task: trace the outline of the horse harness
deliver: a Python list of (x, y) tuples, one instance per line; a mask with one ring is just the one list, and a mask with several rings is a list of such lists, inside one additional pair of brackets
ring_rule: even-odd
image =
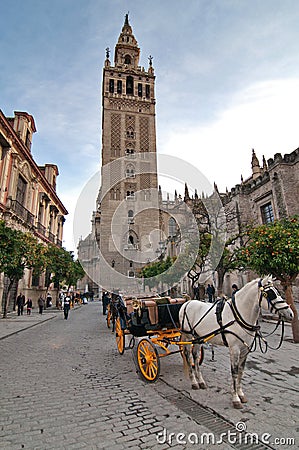
[[(182, 332), (191, 333), (194, 338), (192, 342), (200, 344), (204, 343), (215, 336), (221, 333), (223, 344), (228, 348), (228, 343), (226, 338), (226, 334), (231, 334), (238, 338), (248, 349), (250, 352), (255, 343), (257, 336), (260, 341), (263, 340), (267, 344), (260, 331), (260, 327), (257, 322), (255, 325), (249, 324), (242, 316), (238, 310), (234, 296), (230, 300), (224, 297), (213, 304), (198, 321), (192, 328), (187, 313), (188, 304), (185, 308), (182, 321)], [(259, 308), (261, 308), (262, 297), (266, 298), (270, 307), (270, 312), (274, 311), (278, 313), (280, 310), (288, 308), (289, 306), (277, 307), (277, 305), (285, 302), (280, 300), (274, 301), (277, 297), (274, 286), (271, 283), (263, 287), (260, 280), (258, 285), (261, 292), (259, 299)], [(196, 332), (195, 329), (210, 312), (214, 307), (215, 309), (216, 318), (219, 328), (203, 336), (199, 336)], [(250, 346), (239, 336), (234, 332), (227, 329), (235, 323), (236, 323), (249, 332), (255, 333), (255, 338), (251, 346)], [(234, 318), (235, 319), (223, 325), (222, 314), (225, 304), (228, 304), (233, 314)], [(184, 328), (184, 323), (186, 320), (191, 331), (186, 331)], [(271, 334), (278, 328), (280, 321), (279, 321), (275, 329)], [(277, 348), (279, 348), (282, 342), (283, 336), (282, 332), (281, 342)], [(260, 349), (261, 347), (261, 342), (260, 343)]]

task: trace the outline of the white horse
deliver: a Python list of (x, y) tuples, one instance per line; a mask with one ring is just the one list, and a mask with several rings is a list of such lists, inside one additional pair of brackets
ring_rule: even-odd
[(235, 408), (242, 408), (242, 403), (248, 402), (242, 390), (241, 382), (247, 356), (254, 341), (255, 335), (259, 328), (257, 323), (261, 308), (276, 312), (283, 320), (292, 321), (293, 313), (290, 307), (281, 297), (272, 282), (272, 276), (268, 277), (251, 281), (238, 291), (232, 299), (217, 302), (212, 305), (198, 300), (190, 300), (181, 307), (179, 315), (181, 330), (181, 340), (185, 342), (195, 339), (194, 345), (187, 344), (183, 345), (184, 364), (188, 370), (193, 389), (207, 388), (199, 367), (200, 353), (202, 343), (207, 342), (218, 345), (225, 345), (229, 347), (232, 378), (232, 400)]

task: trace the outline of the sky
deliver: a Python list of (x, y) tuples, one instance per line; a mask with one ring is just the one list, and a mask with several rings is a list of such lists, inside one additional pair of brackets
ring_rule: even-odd
[[(101, 85), (106, 46), (110, 48), (112, 54), (123, 25), (125, 13), (129, 12), (129, 21), (141, 50), (140, 66), (148, 67), (148, 56), (152, 55), (156, 78), (156, 120), (158, 153), (182, 158), (199, 169), (213, 185), (215, 181), (220, 191), (231, 188), (251, 175), (251, 156), (253, 147), (259, 160), (271, 158), (276, 153), (289, 153), (298, 147), (299, 61), (299, 2), (295, 0), (200, 0), (134, 0), (0, 0), (1, 11), (0, 18), (0, 108), (6, 116), (11, 117), (15, 111), (25, 111), (34, 116), (37, 129), (33, 139), (32, 154), (38, 164), (54, 163), (58, 165), (57, 193), (69, 212), (65, 225), (63, 246), (74, 251), (78, 242), (73, 240), (73, 219), (77, 201), (87, 185), (98, 186), (94, 178), (101, 165)], [(79, 218), (86, 223), (87, 234), (90, 227), (91, 215), (88, 211)], [(88, 200), (90, 211), (94, 209), (95, 199), (92, 195)]]

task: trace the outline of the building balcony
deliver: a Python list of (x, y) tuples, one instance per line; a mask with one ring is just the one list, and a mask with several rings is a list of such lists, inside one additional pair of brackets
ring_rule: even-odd
[(138, 250), (138, 244), (129, 244), (129, 243), (125, 245), (124, 249), (125, 251), (132, 250)]
[(20, 203), (16, 200), (9, 199), (8, 205), (8, 209), (12, 210), (15, 214), (26, 222), (26, 224), (33, 225), (34, 221), (34, 215), (28, 210)]
[(48, 239), (53, 243), (55, 243), (55, 235), (53, 233), (49, 232), (48, 235)]
[(46, 229), (39, 221), (37, 224), (37, 231), (44, 236), (46, 236)]

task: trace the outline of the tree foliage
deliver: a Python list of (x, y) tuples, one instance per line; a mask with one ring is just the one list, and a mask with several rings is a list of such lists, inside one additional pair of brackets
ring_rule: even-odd
[(49, 282), (54, 282), (55, 285), (58, 286), (62, 283), (66, 284), (69, 287), (76, 284), (79, 279), (83, 278), (84, 274), (84, 270), (78, 260), (75, 261), (73, 252), (64, 249), (50, 244), (47, 248), (46, 253), (46, 264), (47, 270), (51, 275)]
[(288, 282), (293, 282), (299, 273), (299, 220), (297, 216), (292, 218), (279, 220), (267, 225), (261, 225), (248, 231), (248, 241), (245, 247), (239, 250), (239, 256), (241, 261), (245, 267), (250, 268), (254, 270), (261, 275), (272, 274), (283, 283)]
[(77, 284), (75, 283), (84, 276), (84, 271), (79, 261), (75, 261), (73, 253), (51, 244), (47, 245), (38, 242), (37, 238), (30, 233), (26, 232), (25, 233), (7, 226), (4, 221), (0, 221), (0, 273), (4, 273), (5, 276), (9, 281), (3, 291), (2, 304), (3, 302), (3, 317), (7, 316), (7, 304), (10, 290), (14, 283), (20, 280), (24, 275), (25, 269), (33, 269), (35, 274), (41, 274), (45, 269), (49, 274), (47, 289), (52, 281), (57, 285), (64, 281), (68, 286)]
[(292, 290), (292, 285), (299, 273), (299, 218), (297, 216), (287, 219), (278, 220), (271, 224), (259, 226), (248, 231), (248, 241), (245, 247), (240, 249), (238, 253), (241, 262), (244, 266), (253, 270), (261, 275), (271, 274), (280, 281), (285, 292), (286, 300), (292, 309), (294, 315), (294, 319), (292, 323), (293, 337), (295, 342), (299, 342), (299, 331), (298, 314), (294, 302)]
[(13, 229), (7, 226), (4, 221), (0, 221), (0, 272), (6, 276), (9, 282), (3, 292), (3, 296), (2, 300), (3, 306), (3, 317), (6, 317), (7, 313), (7, 304), (9, 293), (14, 282), (19, 281), (23, 276), (26, 268), (38, 271), (44, 270), (43, 269), (45, 261), (44, 257), (45, 253), (43, 245), (39, 243), (35, 237), (29, 233), (24, 233), (18, 230)]

